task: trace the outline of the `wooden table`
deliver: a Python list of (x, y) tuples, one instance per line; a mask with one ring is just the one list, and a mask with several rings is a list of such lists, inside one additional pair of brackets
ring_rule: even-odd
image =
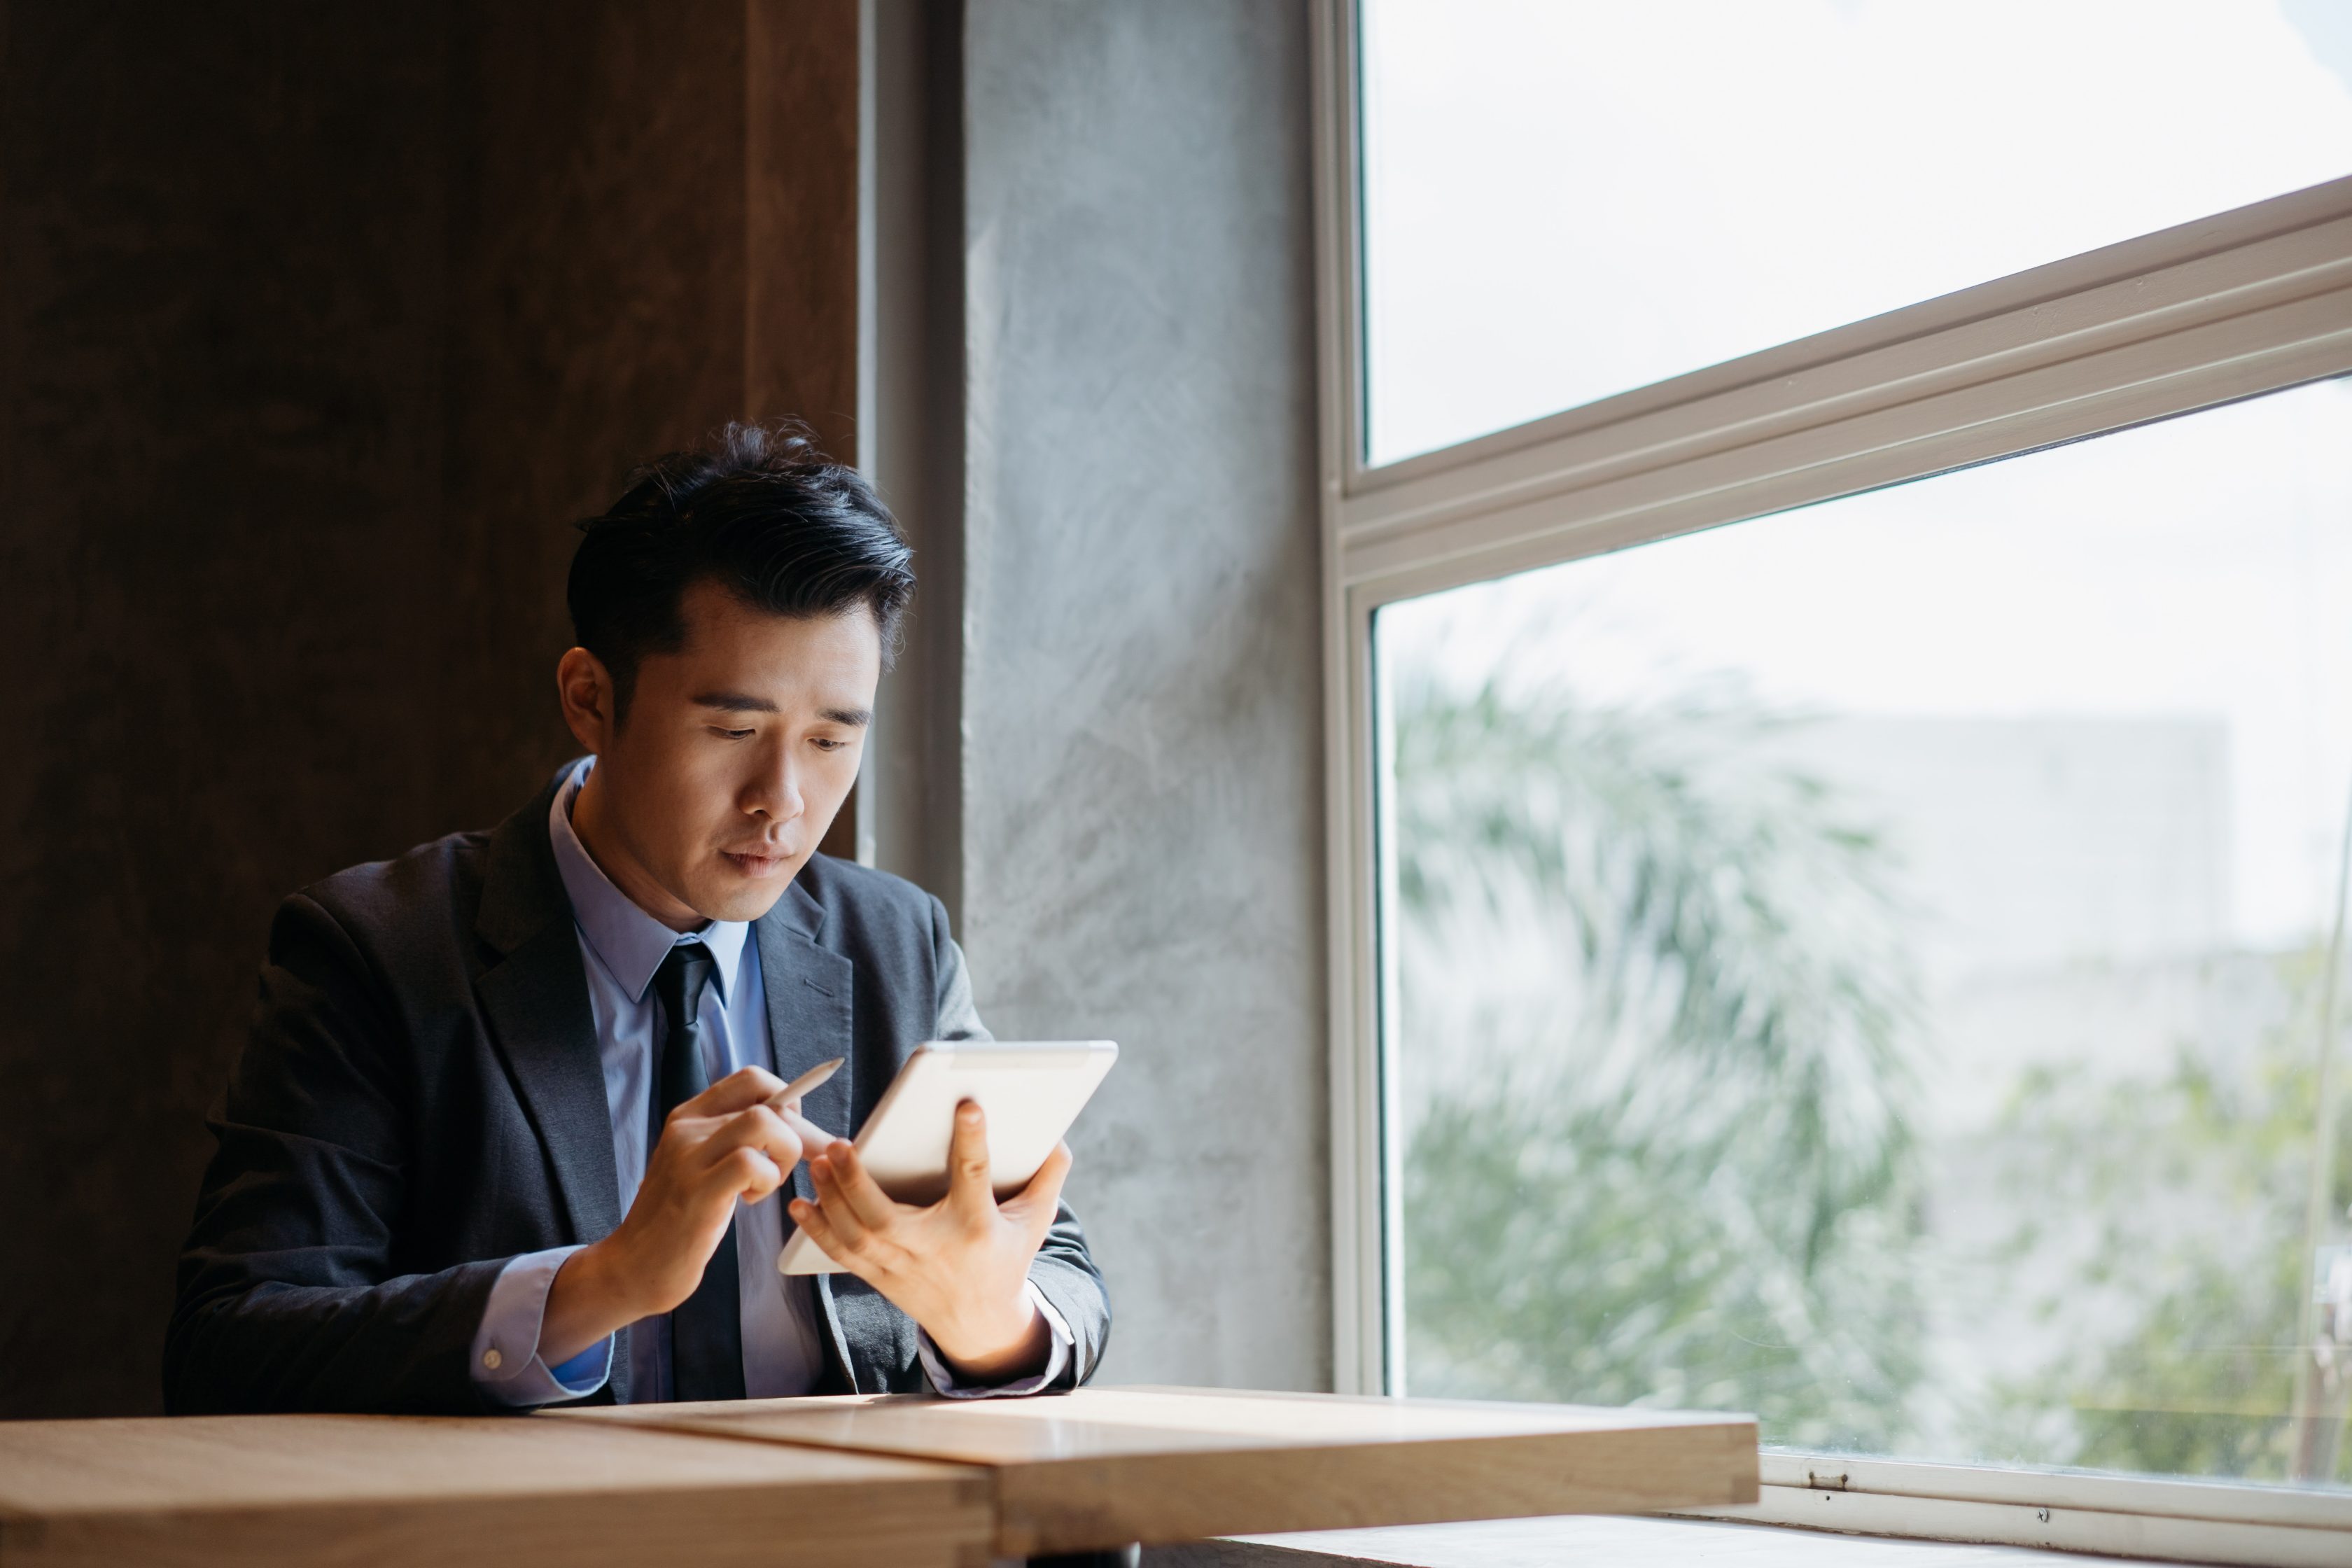
[(1033, 1400), (964, 1402), (900, 1396), (601, 1408), (501, 1418), (303, 1415), (0, 1423), (0, 1568), (122, 1563), (499, 1568), (841, 1563), (969, 1568), (994, 1556), (1221, 1535), (1743, 1502), (1757, 1497), (1756, 1426), (1746, 1417), (1680, 1413), (1161, 1389), (1095, 1389)]
[(548, 1414), (545, 1423), (643, 1429), (969, 1466), (988, 1477), (995, 1518), (992, 1551), (1003, 1556), (1224, 1535), (1577, 1513), (1623, 1513), (1757, 1500), (1757, 1430), (1752, 1418), (1717, 1414), (1154, 1388), (1102, 1388), (1032, 1400), (946, 1402), (924, 1396), (880, 1396), (579, 1409)]
[(867, 1563), (946, 1568), (973, 1563), (993, 1530), (987, 1485), (972, 1468), (809, 1447), (744, 1443), (620, 1426), (505, 1418), (288, 1415), (0, 1423), (0, 1566), (334, 1563), (340, 1568), (426, 1564), (434, 1568), (520, 1568), (539, 1563), (640, 1568), (688, 1559), (698, 1565)]

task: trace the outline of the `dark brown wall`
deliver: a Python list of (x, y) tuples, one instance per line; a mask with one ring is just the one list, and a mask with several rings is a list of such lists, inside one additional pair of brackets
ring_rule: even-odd
[[(855, 408), (855, 323), (838, 320), (843, 257), (855, 268), (856, 0), (226, 6), (16, 0), (0, 12), (0, 1416), (153, 1410), (174, 1254), (209, 1142), (201, 1121), (239, 1043), (268, 912), (282, 893), (340, 867), (503, 816), (569, 751), (550, 699), (572, 520), (603, 505), (632, 462), (737, 416), (787, 413), (778, 396), (817, 397), (836, 438)], [(747, 60), (822, 62), (819, 91)], [(805, 224), (754, 212), (781, 188), (810, 205)], [(779, 184), (773, 147), (824, 150)], [(781, 305), (751, 284), (779, 273), (793, 281)]]

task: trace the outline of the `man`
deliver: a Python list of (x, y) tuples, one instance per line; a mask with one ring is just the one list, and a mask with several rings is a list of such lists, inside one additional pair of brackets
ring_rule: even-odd
[[(1066, 1150), (1003, 1205), (992, 1198), (978, 1107), (959, 1112), (949, 1198), (925, 1209), (892, 1203), (844, 1142), (922, 1039), (986, 1038), (940, 903), (905, 881), (814, 853), (856, 779), (877, 688), (913, 584), (908, 551), (871, 489), (795, 436), (731, 426), (714, 450), (659, 458), (604, 516), (584, 523), (568, 588), (577, 642), (556, 670), (562, 713), (586, 752), (493, 833), (462, 833), (337, 875), (286, 900), (274, 921), (251, 1038), (233, 1075), (182, 1263), (165, 1358), (166, 1403), (175, 1411), (331, 1410), (475, 1412), (574, 1401), (628, 1402), (931, 1388), (945, 1395), (1025, 1394), (1083, 1383), (1102, 1354), (1108, 1303), (1076, 1220), (1059, 1202)], [(849, 1272), (783, 1279), (772, 1262), (796, 1224)], [(835, 1056), (847, 1062), (802, 1106), (768, 1103), (799, 1072)]]

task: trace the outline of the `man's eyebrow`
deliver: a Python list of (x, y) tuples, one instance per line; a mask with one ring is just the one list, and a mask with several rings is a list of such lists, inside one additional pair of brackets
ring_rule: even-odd
[(690, 700), (695, 705), (730, 712), (749, 712), (774, 713), (781, 711), (773, 702), (766, 699), (739, 692), (722, 690), (698, 694)]
[[(721, 690), (698, 694), (690, 700), (695, 705), (725, 712), (750, 712), (773, 714), (782, 711), (772, 700), (745, 693)], [(828, 721), (852, 727), (865, 727), (870, 724), (873, 715), (869, 709), (824, 708), (818, 710), (818, 717)]]

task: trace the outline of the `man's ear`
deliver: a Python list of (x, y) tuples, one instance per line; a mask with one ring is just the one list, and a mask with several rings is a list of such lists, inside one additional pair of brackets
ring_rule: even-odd
[(601, 660), (584, 647), (573, 647), (562, 655), (557, 670), (559, 700), (570, 732), (586, 752), (600, 754), (608, 750), (617, 727), (614, 682)]

